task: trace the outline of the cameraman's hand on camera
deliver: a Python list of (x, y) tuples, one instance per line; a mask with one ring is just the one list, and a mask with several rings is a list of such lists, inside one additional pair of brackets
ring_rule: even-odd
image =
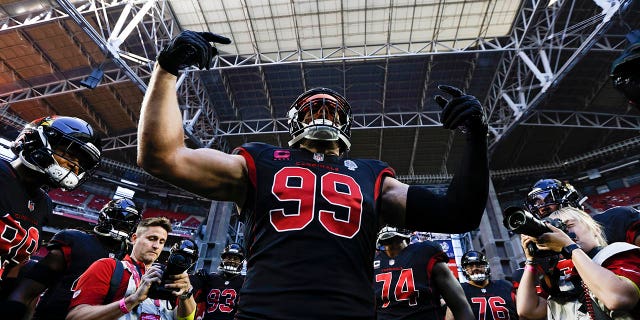
[(470, 136), (479, 136), (486, 137), (488, 125), (484, 110), (478, 99), (474, 96), (466, 94), (458, 88), (446, 85), (439, 85), (437, 88), (453, 97), (449, 101), (440, 95), (434, 97), (435, 101), (443, 108), (441, 119), (444, 128), (452, 130), (460, 128), (462, 132)]
[(232, 42), (229, 38), (209, 32), (197, 32), (185, 30), (172, 39), (166, 47), (158, 54), (157, 61), (162, 68), (173, 75), (178, 76), (178, 71), (194, 65), (201, 69), (210, 69), (214, 57), (218, 54), (217, 49), (210, 43), (228, 44)]
[(535, 258), (534, 257), (528, 249), (528, 244), (531, 243), (536, 244), (536, 238), (527, 235), (521, 234), (521, 243), (525, 256), (526, 260), (532, 260)]
[(553, 232), (548, 232), (543, 234), (537, 238), (537, 244), (540, 249), (545, 250), (549, 250), (560, 253), (564, 247), (574, 243), (574, 242), (565, 232), (558, 228), (557, 228), (550, 223), (545, 221), (546, 226)]
[(190, 283), (189, 276), (187, 273), (183, 273), (175, 275), (168, 275), (168, 281), (164, 288), (173, 289), (172, 294), (176, 296), (180, 296), (183, 294), (188, 292), (192, 287)]
[(143, 276), (141, 277), (139, 286), (136, 290), (131, 296), (136, 301), (136, 305), (147, 299), (149, 291), (153, 283), (160, 284), (162, 278), (163, 272), (161, 268), (157, 266), (153, 265), (148, 268)]

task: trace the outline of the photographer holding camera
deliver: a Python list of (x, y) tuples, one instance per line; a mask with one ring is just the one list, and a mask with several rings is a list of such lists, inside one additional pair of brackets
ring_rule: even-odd
[[(600, 225), (582, 210), (571, 207), (565, 207), (549, 215), (549, 219), (559, 219), (566, 228), (564, 231), (548, 222), (543, 222), (549, 232), (533, 235), (521, 234), (522, 244), (527, 260), (524, 273), (517, 294), (517, 309), (519, 316), (534, 319), (640, 319), (640, 292), (638, 288), (640, 281), (640, 248), (626, 243), (615, 243), (607, 245)], [(556, 278), (547, 283), (550, 291), (538, 296), (536, 290), (536, 281), (540, 270), (533, 260), (534, 256), (527, 248), (530, 243), (534, 243), (539, 250), (560, 253), (569, 263), (556, 267)], [(572, 287), (576, 290), (565, 290)], [(541, 221), (534, 218), (536, 223)]]
[[(128, 320), (141, 319), (164, 319), (190, 320), (194, 318), (196, 304), (191, 294), (191, 286), (188, 275), (184, 272), (163, 277), (163, 273), (168, 273), (172, 267), (154, 264), (162, 251), (171, 228), (170, 221), (163, 217), (142, 219), (131, 239), (133, 245), (131, 254), (126, 256), (121, 262), (108, 258), (97, 260), (81, 275), (73, 289), (73, 295), (67, 320), (82, 319), (124, 319)], [(161, 300), (162, 294), (153, 297), (151, 288), (158, 285), (162, 288), (172, 290), (171, 294), (172, 300)], [(196, 251), (189, 245), (184, 243), (177, 248), (177, 252), (186, 252), (197, 255)], [(167, 306), (167, 301), (172, 303), (177, 300), (177, 308), (169, 310)], [(176, 259), (181, 263), (189, 259), (189, 255), (182, 255)], [(113, 282), (118, 283), (113, 287)], [(173, 261), (171, 256), (169, 262)]]

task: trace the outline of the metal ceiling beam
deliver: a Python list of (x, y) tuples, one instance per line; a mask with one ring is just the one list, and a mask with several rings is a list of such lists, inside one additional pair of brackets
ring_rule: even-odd
[(181, 84), (178, 88), (178, 95), (183, 116), (184, 130), (189, 138), (200, 147), (210, 147), (217, 142), (221, 143), (220, 138), (216, 137), (217, 116), (211, 104), (202, 81), (193, 74), (186, 74), (181, 77)]
[[(101, 34), (96, 31), (92, 26), (69, 0), (56, 0), (57, 2), (63, 9), (83, 30), (101, 49), (103, 53), (121, 68), (133, 83), (137, 85), (142, 92), (146, 92), (147, 85), (129, 65), (121, 58), (120, 53), (119, 44), (115, 45), (103, 38)], [(139, 14), (144, 14), (151, 9), (146, 4), (152, 2), (153, 0), (145, 1), (145, 5), (143, 7), (147, 9), (138, 13)]]
[[(636, 130), (640, 129), (640, 116), (622, 115), (584, 112), (556, 111), (539, 110), (531, 113), (522, 125), (549, 126), (567, 126), (585, 128)], [(351, 128), (355, 130), (368, 129), (401, 128), (413, 128), (440, 127), (440, 111), (423, 111), (421, 112), (392, 112), (384, 114), (378, 113), (371, 113), (353, 114), (354, 120)], [(235, 121), (219, 121), (217, 134), (230, 136), (272, 133), (288, 133), (287, 118), (280, 117), (274, 120), (269, 118)]]
[[(36, 12), (30, 13), (25, 17), (7, 17), (1, 20), (0, 21), (0, 34), (10, 30), (19, 29), (45, 23), (68, 18), (70, 16), (65, 12), (53, 7), (51, 7), (41, 12)], [(91, 1), (86, 1), (83, 3), (75, 2), (78, 12), (82, 14), (111, 9), (119, 7), (131, 2), (137, 3), (145, 1), (135, 0), (126, 0), (98, 1), (93, 0)]]
[(596, 128), (607, 129), (630, 130), (636, 131), (640, 130), (640, 116), (587, 112), (577, 112), (562, 110), (532, 110), (519, 125), (534, 126), (547, 126), (579, 128)]
[[(563, 34), (565, 45), (543, 42), (539, 45), (532, 43), (527, 44), (517, 48), (514, 42), (507, 37), (459, 39), (479, 44), (475, 46), (470, 46), (459, 48), (454, 48), (448, 45), (453, 40), (449, 39), (441, 41), (434, 40), (427, 43), (394, 43), (353, 47), (338, 47), (290, 50), (265, 53), (241, 54), (233, 55), (227, 54), (222, 50), (220, 55), (214, 58), (214, 66), (221, 69), (232, 68), (255, 67), (259, 65), (290, 64), (297, 64), (311, 62), (330, 62), (376, 60), (387, 58), (398, 58), (405, 57), (475, 53), (518, 52), (524, 50), (550, 50), (571, 52), (581, 50), (580, 44), (588, 40), (588, 35), (576, 33)], [(623, 52), (626, 45), (626, 39), (624, 35), (606, 35), (599, 39), (593, 39), (591, 51), (616, 52)], [(387, 53), (386, 47), (394, 49), (395, 53)], [(319, 55), (315, 53), (320, 51), (325, 54)], [(409, 49), (415, 47), (419, 48), (415, 50)], [(189, 71), (199, 71), (194, 68)], [(407, 47), (407, 49), (398, 49), (402, 47)]]
[[(547, 1), (527, 0), (524, 4), (510, 37), (517, 51), (505, 51), (495, 76), (485, 105), (489, 110), (490, 134), (490, 151), (494, 150), (498, 142), (526, 118), (527, 114), (531, 113), (570, 70), (585, 56), (587, 51), (595, 47), (611, 24), (613, 16), (625, 10), (630, 2), (628, 0), (607, 2), (600, 13), (587, 19), (570, 25), (570, 21), (574, 7), (571, 1), (559, 0), (555, 5), (547, 6)], [(567, 33), (581, 31), (586, 37), (578, 44), (575, 39), (566, 38)], [(563, 18), (568, 19), (561, 32), (555, 32), (556, 24)], [(577, 46), (569, 55), (555, 48), (565, 46)], [(569, 8), (567, 2), (571, 2)]]
[[(57, 95), (66, 94), (88, 89), (79, 84), (84, 76), (55, 81), (42, 85), (32, 86), (0, 94), (0, 107), (7, 104), (35, 100)], [(128, 83), (130, 80), (121, 68), (112, 70), (104, 70), (104, 76), (99, 86), (108, 86), (123, 83)], [(150, 74), (146, 68), (139, 66), (134, 66), (134, 70), (141, 73), (143, 79), (149, 78)]]

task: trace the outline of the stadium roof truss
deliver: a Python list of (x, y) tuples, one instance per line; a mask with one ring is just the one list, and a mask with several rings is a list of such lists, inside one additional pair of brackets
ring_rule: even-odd
[[(294, 1), (290, 0), (253, 0), (85, 1), (57, 0), (46, 5), (46, 1), (22, 1), (27, 12), (17, 15), (10, 5), (0, 5), (0, 34), (16, 30), (23, 37), (30, 36), (21, 29), (71, 18), (107, 58), (102, 62), (84, 44), (79, 47), (92, 66), (104, 66), (104, 77), (98, 87), (110, 88), (131, 81), (140, 91), (145, 92), (157, 52), (181, 29), (212, 32), (230, 36), (233, 44), (218, 47), (219, 52), (210, 71), (188, 70), (179, 77), (178, 91), (186, 136), (195, 146), (229, 150), (228, 139), (234, 136), (274, 133), (278, 142), (288, 131), (282, 102), (315, 85), (310, 77), (320, 67), (336, 69), (337, 73), (326, 76), (345, 92), (354, 92), (355, 100), (365, 95), (369, 106), (354, 110), (353, 130), (396, 128), (416, 128), (410, 173), (420, 128), (440, 126), (440, 111), (427, 99), (434, 83), (446, 76), (435, 72), (439, 59), (460, 56), (465, 71), (451, 74), (460, 77), (463, 89), (483, 98), (490, 125), (491, 150), (517, 126), (564, 126), (634, 130), (640, 130), (640, 117), (596, 112), (537, 109), (540, 104), (587, 53), (596, 51), (621, 52), (626, 40), (623, 35), (606, 33), (615, 18), (631, 5), (632, 0), (592, 1), (547, 0), (443, 1), (391, 0), (387, 1), (341, 0)], [(129, 149), (137, 144), (135, 132), (117, 132), (93, 110), (92, 103), (79, 94), (86, 89), (80, 84), (86, 73), (37, 82), (21, 79), (29, 85), (0, 93), (0, 109), (4, 123), (18, 127), (25, 122), (8, 107), (15, 104), (70, 94), (76, 95), (83, 109), (106, 135), (105, 150)], [(403, 85), (393, 72), (404, 60), (409, 68), (424, 68), (422, 76), (410, 82), (417, 97), (405, 101), (398, 98), (405, 107), (393, 107), (389, 101), (400, 94), (393, 89)], [(379, 76), (370, 89), (357, 91), (351, 77), (359, 67), (372, 65)], [(116, 89), (108, 89), (131, 122), (136, 124), (140, 116)], [(256, 78), (255, 88), (246, 91), (261, 96), (252, 100), (236, 86), (245, 72)], [(484, 89), (475, 89), (473, 72), (482, 67), (491, 69)], [(45, 50), (36, 48), (55, 72), (59, 72)], [(291, 78), (274, 73), (274, 66), (285, 67)], [(256, 103), (252, 113), (242, 107), (247, 101)], [(492, 65), (482, 66), (485, 55)], [(69, 38), (77, 37), (72, 30), (67, 30)], [(0, 65), (10, 65), (0, 58)], [(13, 69), (14, 78), (21, 75)], [(55, 111), (61, 107), (48, 105)]]

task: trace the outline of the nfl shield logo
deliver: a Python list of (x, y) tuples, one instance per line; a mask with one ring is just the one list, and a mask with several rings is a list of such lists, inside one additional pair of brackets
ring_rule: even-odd
[(29, 200), (28, 203), (27, 208), (28, 206), (29, 211), (31, 211), (31, 212), (35, 210), (35, 203), (33, 201)]
[(318, 162), (322, 162), (324, 159), (324, 154), (320, 153), (314, 153), (313, 158), (314, 160)]
[(358, 168), (357, 164), (351, 160), (346, 160), (345, 159), (344, 164), (349, 170), (353, 171), (357, 168)]

